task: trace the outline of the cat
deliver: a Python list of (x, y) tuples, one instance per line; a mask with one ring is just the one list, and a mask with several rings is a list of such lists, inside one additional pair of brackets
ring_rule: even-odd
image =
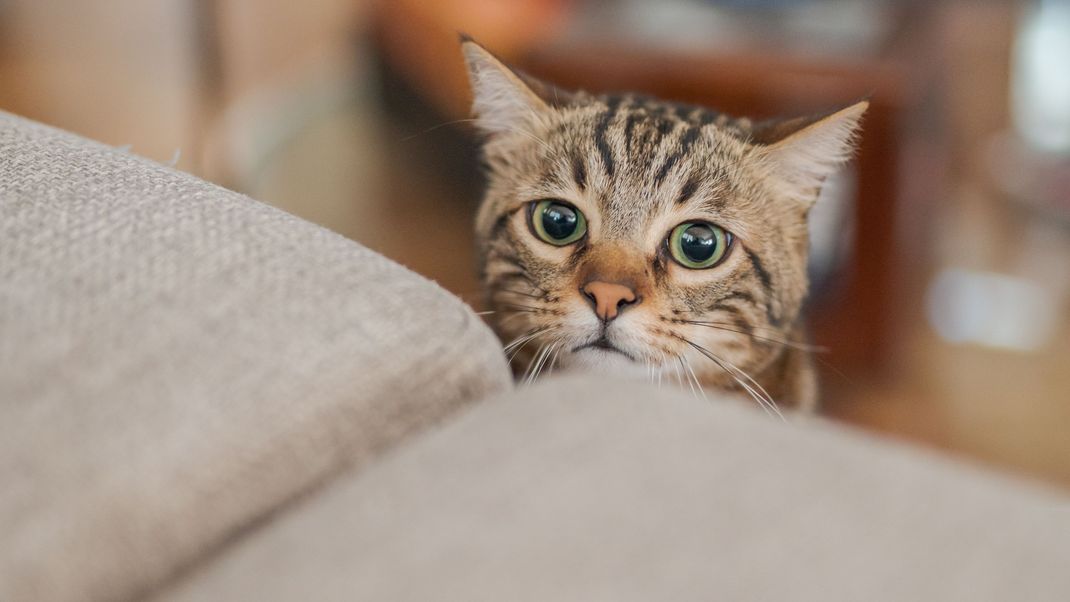
[(817, 382), (805, 336), (800, 310), (807, 293), (808, 214), (826, 178), (851, 156), (867, 100), (818, 117), (758, 122), (635, 94), (601, 95), (562, 90), (510, 68), (470, 38), (462, 37), (462, 47), (473, 94), (474, 123), (483, 135), (482, 152), (489, 182), (475, 222), (481, 278), (491, 323), (514, 360), (527, 360), (529, 380), (554, 367), (676, 382), (695, 391), (718, 390), (747, 393), (772, 413), (781, 405), (808, 412), (817, 407)]

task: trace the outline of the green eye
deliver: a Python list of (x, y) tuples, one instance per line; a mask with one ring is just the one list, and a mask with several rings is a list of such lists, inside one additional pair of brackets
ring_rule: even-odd
[(571, 205), (559, 200), (549, 199), (533, 202), (530, 214), (530, 222), (533, 232), (543, 241), (556, 246), (564, 246), (575, 242), (584, 236), (587, 230), (587, 224), (584, 215), (577, 209)]
[(732, 240), (730, 233), (715, 225), (704, 222), (685, 222), (675, 227), (670, 234), (667, 243), (673, 259), (683, 266), (692, 269), (703, 269), (712, 267), (721, 261), (725, 256)]

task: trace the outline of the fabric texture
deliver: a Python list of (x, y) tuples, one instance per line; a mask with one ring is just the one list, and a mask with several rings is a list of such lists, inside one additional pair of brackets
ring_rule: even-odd
[(361, 465), (409, 433), (448, 414), (463, 403), (510, 387), (510, 375), (496, 338), (464, 304), (429, 281), (348, 240), (255, 201), (143, 159), (0, 112), (0, 600), (89, 600), (130, 598), (151, 591), (177, 569), (199, 560), (267, 515), (343, 470)]
[(925, 452), (854, 433), (813, 418), (801, 424), (783, 424), (750, 407), (724, 400), (708, 402), (666, 389), (572, 377), (546, 382), (473, 407), (443, 427), (415, 438), (363, 473), (344, 477), (157, 598), (169, 602), (220, 600), (461, 600), (647, 601), (651, 600), (842, 601), (1063, 601), (1070, 590), (1070, 500)]

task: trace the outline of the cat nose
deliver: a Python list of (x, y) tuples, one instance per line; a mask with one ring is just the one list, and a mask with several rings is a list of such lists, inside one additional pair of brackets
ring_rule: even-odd
[(627, 286), (620, 284), (597, 281), (592, 281), (585, 284), (581, 290), (585, 297), (590, 300), (598, 317), (602, 320), (607, 322), (614, 319), (625, 306), (634, 304), (638, 302), (638, 298), (633, 290)]

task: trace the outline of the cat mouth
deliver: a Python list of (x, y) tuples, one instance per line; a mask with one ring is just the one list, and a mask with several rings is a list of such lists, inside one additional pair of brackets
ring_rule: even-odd
[(626, 352), (615, 346), (603, 335), (594, 341), (576, 347), (571, 351), (575, 352), (587, 349), (596, 349), (619, 354), (634, 362), (636, 359)]

